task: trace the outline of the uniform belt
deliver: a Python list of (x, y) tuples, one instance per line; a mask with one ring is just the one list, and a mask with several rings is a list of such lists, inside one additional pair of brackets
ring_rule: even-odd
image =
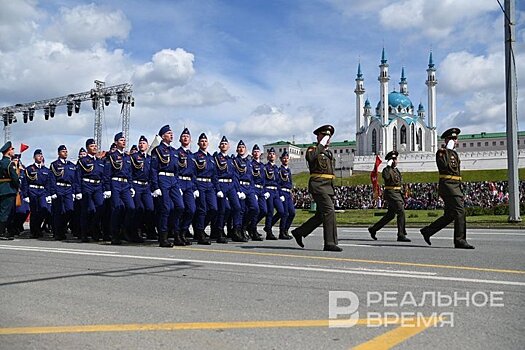
[(99, 180), (95, 180), (86, 178), (82, 178), (82, 180), (89, 183), (98, 184), (102, 181)]
[(401, 186), (385, 186), (384, 189), (387, 190), (400, 190), (401, 188)]
[(112, 177), (111, 180), (116, 181), (123, 182), (127, 182), (129, 181), (125, 178), (119, 177)]
[(231, 183), (232, 181), (232, 179), (218, 179), (219, 182), (227, 183)]
[(448, 179), (460, 181), (462, 180), (462, 177), (461, 176), (447, 175), (439, 175), (439, 178), (442, 179)]
[(281, 188), (282, 191), (291, 193), (291, 190), (287, 188)]
[(44, 189), (45, 187), (40, 185), (36, 185), (30, 184), (29, 187), (32, 188), (40, 189)]
[(158, 175), (166, 176), (170, 176), (171, 177), (175, 176), (175, 174), (171, 172), (159, 172)]
[(206, 182), (211, 182), (211, 178), (197, 177), (196, 179), (197, 181)]
[(248, 181), (240, 181), (240, 184), (246, 186), (248, 186), (252, 184)]
[(64, 187), (71, 187), (72, 185), (68, 183), (61, 182), (57, 182), (56, 185)]
[(263, 186), (259, 184), (257, 184), (253, 185), (257, 188), (262, 189), (263, 187)]
[(179, 179), (187, 181), (191, 181), (192, 179), (191, 177), (187, 176), (178, 176)]
[(278, 188), (275, 186), (265, 186), (266, 189), (276, 190)]
[(144, 181), (135, 180), (131, 181), (136, 184), (143, 185), (148, 185), (148, 181)]
[(317, 173), (314, 173), (310, 174), (310, 177), (317, 178), (334, 179), (335, 177), (335, 175), (331, 174), (323, 174)]
[(3, 182), (10, 182), (13, 180), (9, 179), (0, 179), (0, 183)]

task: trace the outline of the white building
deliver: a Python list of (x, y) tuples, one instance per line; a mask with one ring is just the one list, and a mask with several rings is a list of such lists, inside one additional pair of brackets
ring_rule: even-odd
[(356, 155), (361, 156), (380, 154), (384, 156), (390, 151), (395, 150), (401, 153), (428, 152), (433, 153), (437, 152), (436, 107), (436, 70), (430, 53), (427, 73), (428, 123), (425, 119), (425, 111), (423, 106), (420, 102), (417, 111), (409, 98), (408, 85), (403, 66), (399, 86), (399, 91), (394, 90), (389, 93), (389, 67), (383, 48), (379, 78), (380, 99), (374, 112), (368, 99), (364, 101), (365, 87), (360, 62), (358, 68), (355, 91), (356, 97)]

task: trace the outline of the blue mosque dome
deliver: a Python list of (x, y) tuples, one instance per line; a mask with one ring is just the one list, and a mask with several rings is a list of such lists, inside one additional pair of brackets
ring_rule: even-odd
[(396, 108), (400, 106), (407, 109), (409, 108), (413, 108), (413, 107), (412, 103), (408, 97), (403, 94), (399, 92), (394, 91), (388, 94), (388, 103), (390, 107)]

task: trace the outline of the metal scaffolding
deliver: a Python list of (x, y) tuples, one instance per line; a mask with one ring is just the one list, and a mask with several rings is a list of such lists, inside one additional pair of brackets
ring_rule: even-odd
[(61, 106), (66, 106), (68, 116), (79, 112), (82, 102), (92, 100), (92, 107), (95, 112), (94, 133), (94, 138), (100, 150), (102, 145), (102, 125), (104, 118), (104, 108), (114, 101), (122, 105), (121, 111), (122, 125), (122, 130), (126, 138), (129, 134), (130, 116), (130, 107), (134, 107), (134, 98), (132, 95), (132, 84), (122, 84), (106, 87), (104, 82), (95, 80), (95, 88), (88, 91), (55, 98), (3, 107), (0, 108), (3, 124), (4, 122), (4, 142), (10, 139), (11, 133), (10, 134), (11, 123), (18, 123), (17, 114), (21, 114), (24, 123), (33, 121), (36, 110), (44, 110), (44, 119), (54, 118), (56, 107)]

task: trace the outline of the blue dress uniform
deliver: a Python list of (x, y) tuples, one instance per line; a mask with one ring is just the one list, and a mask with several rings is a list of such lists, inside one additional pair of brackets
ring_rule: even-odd
[[(190, 150), (181, 146), (177, 149), (178, 163), (178, 179), (180, 187), (183, 193), (184, 213), (181, 219), (179, 226), (181, 233), (181, 238), (187, 245), (192, 243), (186, 240), (185, 237), (191, 237), (189, 229), (196, 211), (196, 192), (197, 188), (195, 183), (196, 173), (196, 168), (194, 160), (194, 156)], [(181, 135), (190, 135), (190, 131), (186, 128), (182, 131)]]
[[(130, 227), (122, 227), (124, 223), (129, 223), (135, 211), (135, 205), (131, 195), (135, 195), (135, 190), (131, 186), (132, 177), (131, 176), (131, 163), (130, 156), (122, 150), (118, 149), (108, 155), (105, 166), (106, 176), (110, 179), (111, 201), (111, 243), (115, 245), (121, 244), (121, 231)], [(143, 240), (135, 234), (133, 237), (126, 234), (126, 239), (133, 242), (143, 243)], [(117, 142), (124, 137), (121, 131), (114, 136), (114, 141)]]
[[(80, 228), (81, 232), (81, 242), (89, 242), (89, 234), (98, 239), (100, 231), (100, 219), (104, 202), (104, 191), (110, 191), (109, 179), (106, 177), (104, 160), (100, 159), (88, 154), (88, 155), (79, 159), (77, 169), (77, 178), (81, 191), (81, 223)], [(86, 140), (86, 147), (96, 142), (92, 139)]]
[[(278, 239), (272, 234), (272, 222), (275, 208), (281, 220), (287, 220), (287, 214), (284, 210), (283, 204), (280, 197), (280, 187), (278, 181), (279, 168), (273, 162), (269, 162), (264, 166), (265, 188), (265, 193), (269, 193), (269, 197), (267, 199), (267, 212), (264, 229), (267, 235), (266, 240), (274, 240)], [(275, 153), (274, 149), (270, 147), (268, 153), (272, 152)]]
[(20, 185), (18, 175), (14, 164), (11, 160), (10, 156), (6, 154), (12, 150), (12, 145), (10, 141), (6, 142), (0, 150), (4, 157), (0, 160), (0, 239), (13, 239), (12, 234), (5, 235), (5, 231), (8, 220), (12, 213), (15, 206), (15, 199)]
[[(253, 174), (251, 160), (247, 157), (242, 157), (239, 153), (233, 160), (234, 169), (237, 171), (235, 173), (239, 183), (240, 190), (244, 195), (246, 199), (242, 200), (241, 199), (243, 236), (246, 229), (250, 237), (255, 241), (261, 241), (261, 238), (252, 227), (248, 227), (249, 223), (256, 223), (259, 213), (258, 198), (255, 192), (255, 188), (253, 180)], [(244, 145), (244, 141), (240, 140), (238, 145)]]
[[(151, 162), (151, 158), (148, 154), (138, 151), (130, 156), (131, 163), (131, 170), (132, 186), (135, 191), (135, 195), (133, 198), (136, 211), (133, 220), (133, 232), (137, 232), (138, 227), (146, 226), (148, 238), (155, 238), (153, 220), (154, 206), (149, 179), (150, 175)], [(139, 142), (147, 142), (146, 136), (141, 136)]]
[[(178, 159), (177, 154), (174, 148), (163, 142), (152, 151), (151, 166), (151, 182), (154, 192), (160, 190), (161, 194), (159, 200), (160, 200), (159, 237), (159, 246), (164, 247), (171, 247), (172, 245), (168, 240), (167, 236), (168, 234), (169, 224), (175, 229), (175, 245), (186, 245), (180, 239), (180, 231), (178, 227), (174, 227), (175, 223), (179, 221), (184, 210), (184, 206), (177, 176), (178, 166), (177, 168)], [(160, 137), (172, 129), (167, 125), (160, 129), (159, 133)]]
[[(272, 226), (280, 219), (279, 230), (279, 239), (290, 239), (294, 238), (287, 233), (292, 223), (295, 216), (295, 209), (291, 191), (293, 187), (291, 170), (287, 166), (281, 165), (278, 172), (278, 181), (280, 189), (280, 196), (285, 198), (283, 205), (284, 210), (287, 216), (286, 220), (281, 218), (279, 214), (274, 215), (273, 219)], [(280, 158), (289, 156), (288, 152), (284, 151)]]
[[(76, 174), (76, 166), (69, 160), (59, 158), (50, 164), (51, 177), (51, 187), (50, 192), (53, 199), (52, 206), (52, 222), (54, 238), (58, 240), (66, 239), (67, 225), (72, 215), (74, 208), (74, 195), (79, 192)], [(65, 145), (61, 145), (57, 148), (59, 153), (67, 149)]]
[[(216, 152), (214, 155), (214, 160), (217, 167), (217, 174), (219, 189), (223, 193), (223, 197), (217, 199), (218, 203), (218, 212), (215, 227), (220, 235), (222, 235), (227, 218), (231, 213), (233, 224), (232, 240), (238, 242), (246, 242), (247, 240), (243, 237), (241, 232), (242, 224), (242, 216), (238, 193), (240, 192), (238, 180), (235, 171), (232, 158), (220, 152)], [(224, 135), (220, 143), (229, 142)]]
[[(217, 179), (217, 171), (214, 159), (206, 150), (199, 149), (194, 155), (193, 160), (196, 167), (196, 185), (199, 192), (199, 196), (197, 200), (196, 212), (193, 220), (195, 237), (199, 244), (210, 244), (205, 231), (206, 226), (211, 222), (215, 222), (218, 210), (217, 197), (217, 192), (219, 191)], [(208, 138), (204, 133), (203, 133), (199, 136), (199, 140)]]
[[(30, 233), (33, 238), (42, 237), (41, 227), (45, 219), (49, 217), (51, 210), (50, 201), (51, 203), (51, 196), (50, 192), (51, 188), (51, 174), (49, 169), (42, 164), (38, 164), (34, 163), (26, 168), (22, 184), (22, 194), (24, 198), (29, 198), (29, 202), (31, 215), (30, 222)], [(42, 154), (42, 150), (38, 149), (34, 151), (34, 157)]]
[[(254, 232), (261, 237), (257, 230), (257, 225), (262, 219), (266, 217), (267, 212), (267, 208), (266, 199), (264, 195), (266, 193), (264, 189), (265, 180), (264, 171), (264, 164), (257, 159), (253, 158), (251, 161), (251, 169), (253, 177), (254, 187), (254, 192), (256, 196), (258, 203), (258, 215), (257, 219), (248, 223), (248, 229), (250, 232)], [(252, 155), (254, 151), (260, 151), (259, 145), (255, 144), (252, 149)]]

